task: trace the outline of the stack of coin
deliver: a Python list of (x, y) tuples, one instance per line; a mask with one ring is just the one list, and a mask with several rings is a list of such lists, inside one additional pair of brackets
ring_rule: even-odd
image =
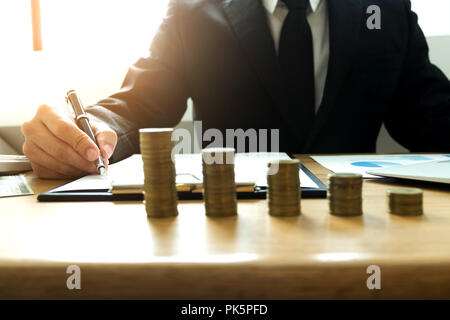
[(414, 216), (423, 214), (423, 193), (421, 189), (413, 188), (394, 188), (387, 191), (387, 199), (388, 203), (389, 213), (397, 215), (406, 216)]
[(331, 214), (341, 216), (354, 216), (362, 214), (362, 186), (363, 182), (362, 175), (353, 173), (332, 173), (328, 175), (328, 188), (329, 208)]
[(140, 129), (140, 146), (143, 160), (144, 178), (144, 197), (146, 210), (148, 217), (169, 217), (178, 215), (177, 204), (177, 193), (175, 181), (175, 167), (171, 156), (173, 145), (171, 138), (173, 129), (164, 129), (159, 128), (155, 129)]
[(205, 205), (206, 215), (216, 217), (232, 216), (237, 214), (237, 203), (234, 168), (234, 160), (235, 150), (232, 148), (210, 148), (202, 150), (203, 176), (203, 194)]
[[(300, 161), (295, 159), (296, 160), (277, 160), (269, 162), (268, 167), (269, 167), (267, 179), (268, 181), (268, 190), (267, 195), (269, 211), (269, 214), (273, 216), (296, 216), (301, 214), (301, 193), (299, 173)], [(274, 170), (274, 166), (278, 166), (278, 170)]]

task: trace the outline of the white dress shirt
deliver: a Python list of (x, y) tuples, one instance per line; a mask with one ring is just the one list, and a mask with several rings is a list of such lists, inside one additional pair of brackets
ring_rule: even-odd
[[(322, 100), (328, 68), (329, 54), (329, 34), (328, 11), (327, 2), (324, 0), (309, 0), (310, 6), (308, 10), (307, 17), (312, 33), (313, 45), (313, 50), (315, 81), (315, 92), (316, 112)], [(278, 51), (282, 27), (285, 19), (289, 11), (284, 2), (280, 0), (261, 0), (267, 12), (268, 21), (274, 41), (276, 50)]]

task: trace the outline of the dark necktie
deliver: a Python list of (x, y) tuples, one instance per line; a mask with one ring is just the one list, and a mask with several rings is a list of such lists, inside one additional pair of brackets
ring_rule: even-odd
[(281, 33), (279, 49), (279, 57), (280, 65), (284, 78), (290, 103), (289, 107), (294, 109), (292, 113), (297, 119), (301, 139), (299, 147), (304, 148), (307, 136), (311, 130), (315, 115), (315, 95), (313, 50), (312, 35), (310, 27), (307, 21), (307, 10), (308, 0), (282, 0), (287, 5), (289, 12), (284, 22)]

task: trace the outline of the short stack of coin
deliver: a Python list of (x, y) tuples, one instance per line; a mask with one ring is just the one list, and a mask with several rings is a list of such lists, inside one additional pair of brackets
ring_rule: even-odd
[(421, 189), (415, 188), (395, 188), (387, 190), (387, 195), (388, 207), (389, 213), (402, 216), (415, 216), (423, 214), (423, 193)]
[(362, 175), (353, 173), (332, 173), (328, 175), (328, 193), (330, 214), (341, 216), (356, 216), (362, 214), (362, 188), (363, 182)]
[(277, 160), (269, 162), (268, 167), (269, 167), (267, 179), (268, 181), (268, 190), (267, 195), (269, 211), (269, 214), (273, 216), (296, 216), (301, 214), (301, 193), (299, 173), (300, 165), (300, 161), (295, 159), (293, 160)]
[(171, 138), (173, 129), (165, 128), (157, 128), (153, 129), (140, 129), (140, 146), (143, 160), (144, 178), (144, 197), (146, 210), (148, 217), (170, 217), (178, 215), (177, 204), (177, 193), (175, 181), (176, 176), (174, 163), (171, 156), (173, 145)]
[(203, 193), (206, 215), (213, 217), (218, 217), (233, 216), (237, 214), (237, 203), (234, 168), (234, 160), (235, 150), (232, 148), (210, 148), (202, 150), (203, 176)]

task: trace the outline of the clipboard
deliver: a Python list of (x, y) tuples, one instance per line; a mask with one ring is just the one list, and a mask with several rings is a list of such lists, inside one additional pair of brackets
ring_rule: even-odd
[[(129, 194), (114, 194), (106, 189), (83, 191), (67, 191), (53, 192), (56, 188), (38, 195), (37, 200), (40, 202), (67, 202), (118, 201), (143, 201), (143, 193)], [(318, 188), (308, 188), (302, 187), (302, 198), (327, 198), (327, 186), (319, 180), (313, 173), (302, 165), (301, 170), (315, 182)], [(254, 192), (237, 192), (237, 199), (266, 199), (267, 189), (264, 187), (256, 187)], [(185, 191), (178, 191), (178, 199), (182, 201), (185, 200), (200, 200), (203, 198), (202, 193)]]

